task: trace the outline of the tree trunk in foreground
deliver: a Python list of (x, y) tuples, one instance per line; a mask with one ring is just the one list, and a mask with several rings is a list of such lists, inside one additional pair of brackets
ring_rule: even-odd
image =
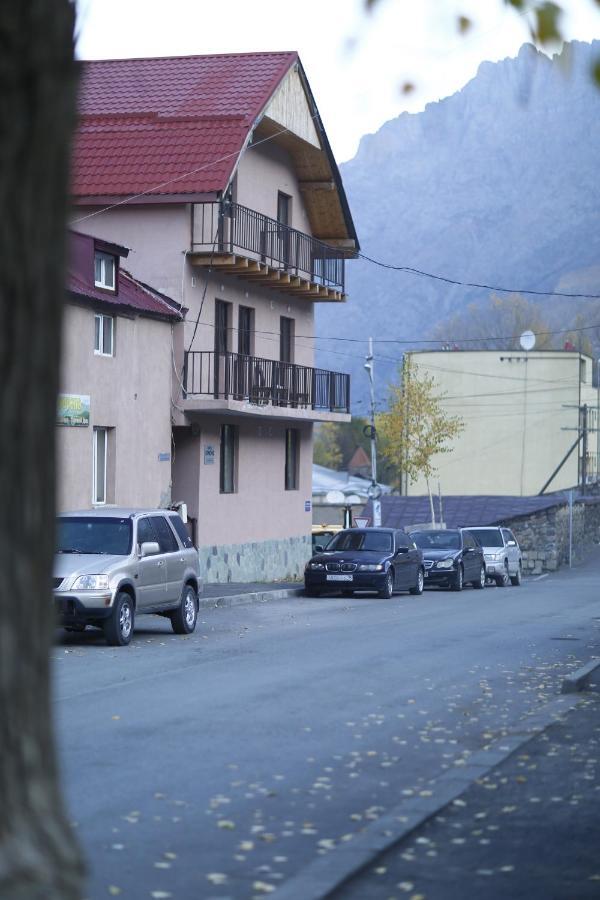
[(49, 651), (54, 622), (50, 588), (54, 538), (55, 421), (64, 279), (65, 226), (67, 207), (69, 149), (74, 116), (76, 74), (73, 58), (73, 8), (69, 0), (2, 0), (0, 7), (0, 595), (0, 900), (80, 900), (83, 894), (81, 857), (64, 812), (57, 776), (50, 697)]

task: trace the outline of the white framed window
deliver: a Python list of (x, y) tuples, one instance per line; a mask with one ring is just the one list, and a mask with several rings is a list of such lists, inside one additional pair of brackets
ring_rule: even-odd
[(101, 314), (95, 314), (95, 337), (94, 352), (99, 355), (110, 356), (114, 356), (114, 317)]
[(94, 260), (95, 270), (95, 286), (115, 291), (116, 271), (116, 257), (112, 254), (96, 251)]
[(108, 429), (103, 427), (95, 427), (93, 431), (93, 492), (92, 501), (94, 505), (106, 504), (107, 468), (108, 442)]

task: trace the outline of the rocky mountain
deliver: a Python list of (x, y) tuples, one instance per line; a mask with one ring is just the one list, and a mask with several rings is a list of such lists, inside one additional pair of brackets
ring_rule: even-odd
[[(383, 125), (377, 133), (363, 137), (356, 157), (341, 168), (364, 254), (386, 263), (419, 269), (458, 281), (536, 290), (580, 288), (600, 294), (600, 89), (591, 78), (592, 61), (600, 55), (600, 40), (590, 44), (574, 42), (551, 59), (526, 44), (515, 58), (481, 65), (475, 78), (456, 94), (428, 106), (419, 114), (405, 113)], [(432, 325), (474, 302), (488, 299), (492, 291), (462, 287), (411, 274), (385, 269), (361, 259), (347, 264), (348, 304), (318, 307), (317, 330), (321, 337), (335, 335), (358, 339), (359, 343), (320, 342), (319, 365), (353, 373), (353, 404), (356, 414), (365, 412), (368, 384), (363, 368), (366, 338), (407, 340), (409, 344), (375, 343), (378, 395), (383, 398), (383, 385), (390, 382), (405, 346), (416, 347), (430, 335)], [(540, 300), (552, 320), (569, 324), (577, 305), (575, 301)]]

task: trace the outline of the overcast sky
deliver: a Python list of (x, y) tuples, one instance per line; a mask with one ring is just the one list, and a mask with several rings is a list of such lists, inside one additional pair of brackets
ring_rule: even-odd
[[(524, 22), (500, 0), (381, 0), (372, 15), (364, 13), (364, 0), (219, 0), (209, 3), (198, 0), (78, 0), (78, 56), (87, 59), (178, 55), (298, 49), (336, 157), (341, 162), (354, 156), (361, 136), (377, 130), (383, 123), (404, 111), (419, 111), (427, 103), (452, 94), (475, 75), (480, 62), (514, 56), (529, 36)], [(562, 0), (567, 14), (562, 26), (567, 37), (589, 41), (600, 36), (600, 11), (593, 0)], [(475, 24), (465, 38), (457, 35), (456, 14), (466, 14)], [(408, 96), (401, 89), (407, 81), (417, 88)]]

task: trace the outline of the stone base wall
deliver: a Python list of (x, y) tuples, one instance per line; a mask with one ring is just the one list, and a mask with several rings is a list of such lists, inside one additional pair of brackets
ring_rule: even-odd
[[(522, 550), (523, 568), (525, 574), (540, 574), (547, 571), (554, 571), (569, 562), (569, 506), (565, 504), (525, 517), (505, 521), (502, 524), (512, 529)], [(592, 546), (600, 543), (600, 498), (595, 497), (580, 501), (575, 501), (573, 505), (573, 530), (572, 553), (573, 561), (577, 562), (584, 559)]]
[(199, 548), (200, 570), (204, 583), (253, 582), (266, 582), (282, 580), (302, 580), (305, 565), (312, 553), (312, 541), (309, 535), (278, 540), (241, 544), (204, 546)]

